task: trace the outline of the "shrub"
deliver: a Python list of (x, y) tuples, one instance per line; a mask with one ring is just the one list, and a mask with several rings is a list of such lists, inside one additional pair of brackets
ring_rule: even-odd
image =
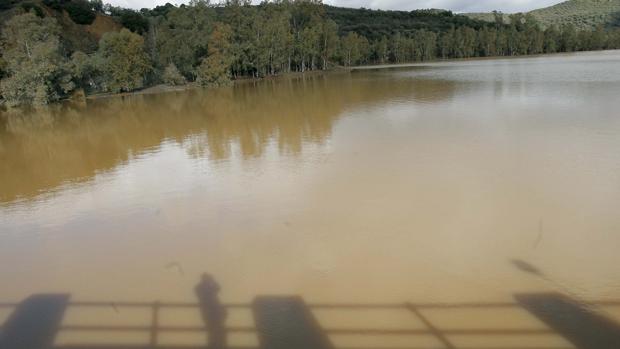
[(14, 4), (18, 2), (17, 0), (0, 0), (0, 10), (10, 9)]
[(3, 78), (6, 73), (7, 66), (7, 62), (0, 56), (0, 79)]
[(48, 7), (58, 11), (62, 10), (65, 2), (64, 0), (43, 0), (42, 2)]
[(187, 82), (185, 78), (179, 71), (174, 63), (170, 63), (165, 69), (162, 77), (165, 84), (172, 86), (177, 86), (186, 84)]
[(230, 47), (230, 39), (232, 31), (229, 26), (220, 23), (216, 23), (212, 33), (211, 32), (208, 52), (208, 56), (202, 60), (201, 64), (197, 68), (196, 73), (198, 82), (204, 86), (220, 86), (230, 84), (230, 68), (231, 64)]
[(104, 34), (99, 44), (99, 48), (97, 54), (99, 69), (104, 75), (104, 83), (107, 90), (114, 92), (130, 91), (142, 87), (144, 83), (144, 77), (151, 69), (148, 58), (144, 49), (144, 39), (140, 35), (133, 33), (126, 29), (123, 29), (119, 32), (109, 32)]
[(25, 12), (29, 12), (34, 11), (34, 12), (39, 18), (43, 18), (44, 17), (44, 13), (42, 9), (38, 6), (35, 4), (28, 2), (24, 2), (26, 3), (22, 3), (21, 6), (24, 11)]
[(6, 22), (2, 32), (4, 69), (4, 76), (0, 82), (0, 92), (8, 106), (14, 106), (22, 104), (44, 104), (60, 99), (74, 88), (70, 75), (65, 68), (65, 63), (61, 53), (61, 47), (58, 34), (60, 30), (54, 19), (37, 17), (33, 12), (15, 16)]
[(64, 4), (64, 8), (67, 12), (74, 23), (86, 25), (91, 24), (95, 20), (96, 16), (95, 12), (92, 9), (92, 5), (88, 1), (82, 0), (74, 0)]
[(135, 33), (142, 34), (146, 33), (148, 30), (149, 24), (147, 19), (141, 14), (137, 12), (130, 10), (123, 10), (123, 11), (120, 17), (120, 21), (123, 26), (131, 31)]
[(229, 74), (229, 66), (220, 54), (214, 54), (203, 59), (201, 63), (196, 70), (197, 82), (204, 86), (222, 86), (230, 84), (231, 82)]

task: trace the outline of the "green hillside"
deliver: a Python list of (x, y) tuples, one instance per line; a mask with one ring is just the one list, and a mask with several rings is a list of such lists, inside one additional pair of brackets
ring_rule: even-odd
[[(556, 5), (545, 8), (534, 10), (529, 12), (545, 27), (552, 25), (563, 26), (561, 25), (572, 24), (581, 29), (591, 29), (599, 25), (607, 26), (620, 24), (620, 0), (569, 0)], [(495, 16), (491, 13), (471, 13), (466, 15), (471, 18), (480, 20), (493, 21)]]
[(331, 7), (314, 0), (266, 1), (254, 6), (249, 1), (231, 0), (222, 5), (200, 0), (177, 6), (169, 4), (139, 11), (104, 5), (101, 0), (0, 0), (0, 24), (2, 28), (0, 43), (0, 105), (13, 106), (50, 103), (75, 94), (110, 92), (127, 92), (162, 83), (175, 86), (190, 82), (197, 85), (216, 86), (227, 85), (234, 79), (257, 78), (291, 73), (367, 64), (401, 63), (460, 58), (529, 55), (546, 53), (569, 52), (620, 48), (620, 29), (598, 27), (594, 30), (578, 30), (573, 26), (541, 28), (531, 17), (537, 15), (548, 19), (563, 6), (529, 15), (512, 14), (510, 24), (484, 22), (444, 10), (388, 11)]
[(350, 32), (355, 32), (369, 39), (379, 39), (384, 36), (391, 36), (398, 32), (402, 34), (407, 35), (422, 29), (434, 32), (445, 32), (453, 28), (459, 28), (465, 26), (476, 29), (480, 29), (487, 24), (483, 21), (476, 20), (462, 15), (454, 14), (450, 11), (437, 9), (416, 10), (412, 11), (378, 10), (374, 10), (362, 8), (357, 9), (353, 8), (337, 7), (325, 5), (325, 12), (326, 16), (337, 24), (341, 34), (346, 34)]
[(86, 52), (93, 52), (97, 47), (97, 43), (104, 33), (112, 31), (120, 31), (122, 26), (117, 20), (93, 9), (91, 3), (85, 0), (30, 0), (26, 1), (18, 0), (0, 0), (0, 27), (8, 20), (15, 15), (33, 10), (40, 17), (53, 17), (61, 27), (61, 35), (67, 50), (70, 51), (78, 50)]

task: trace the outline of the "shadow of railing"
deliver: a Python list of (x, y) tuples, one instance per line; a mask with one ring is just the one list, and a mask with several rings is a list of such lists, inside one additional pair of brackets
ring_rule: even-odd
[[(0, 310), (11, 313), (0, 329), (0, 349), (136, 349), (140, 348), (175, 349), (196, 349), (200, 348), (225, 349), (374, 349), (395, 348), (404, 349), (425, 348), (472, 349), (481, 347), (470, 343), (467, 338), (489, 339), (510, 336), (524, 343), (530, 338), (544, 336), (560, 336), (563, 340), (562, 345), (509, 344), (491, 346), (497, 349), (527, 348), (550, 349), (568, 348), (591, 349), (620, 349), (620, 326), (597, 310), (606, 307), (620, 307), (620, 300), (598, 301), (585, 304), (558, 293), (515, 294), (515, 302), (413, 303), (368, 304), (350, 303), (306, 303), (301, 296), (257, 296), (252, 303), (219, 303), (216, 297), (208, 301), (199, 297), (199, 302), (138, 302), (72, 301), (68, 294), (45, 294), (33, 295), (18, 303), (0, 303)], [(405, 311), (415, 319), (421, 326), (396, 328), (325, 326), (317, 315), (324, 311), (335, 312), (358, 311)], [(69, 309), (107, 309), (121, 314), (127, 309), (147, 310), (151, 321), (142, 325), (88, 324), (64, 323), (63, 315)], [(54, 339), (64, 332), (79, 333), (100, 333), (102, 338), (108, 333), (138, 333), (149, 339), (143, 343), (112, 344), (80, 342), (59, 343)], [(162, 312), (172, 309), (183, 309), (200, 313), (204, 323), (197, 325), (176, 325), (162, 323)], [(204, 334), (203, 344), (161, 343), (160, 338), (166, 334)], [(237, 309), (253, 314), (253, 325), (241, 326), (226, 325), (226, 314)], [(477, 320), (474, 312), (493, 310), (507, 315), (505, 319), (498, 317), (495, 326), (472, 326)], [(531, 317), (535, 326), (502, 326), (508, 319), (510, 310), (519, 310)], [(471, 322), (461, 327), (444, 324), (431, 314), (437, 311), (466, 318), (471, 314)], [(367, 340), (372, 335), (387, 343), (392, 336), (409, 336), (409, 344), (397, 346), (369, 344)], [(257, 338), (256, 343), (247, 345), (233, 345), (225, 339), (234, 334), (246, 334)], [(355, 345), (338, 343), (335, 337), (358, 337)], [(425, 338), (424, 344), (419, 344), (416, 336)]]

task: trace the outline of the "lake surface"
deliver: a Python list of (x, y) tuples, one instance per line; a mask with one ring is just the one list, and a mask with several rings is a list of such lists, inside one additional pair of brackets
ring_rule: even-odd
[(42, 314), (37, 307), (61, 314), (52, 337), (30, 335), (58, 346), (107, 344), (109, 348), (146, 345), (204, 347), (205, 340), (215, 344), (226, 330), (226, 346), (254, 348), (268, 340), (309, 348), (576, 348), (581, 341), (608, 341), (590, 348), (615, 348), (614, 323), (605, 321), (599, 338), (560, 326), (570, 316), (586, 327), (601, 317), (620, 321), (620, 171), (620, 51), (555, 56), (437, 63), (240, 83), (234, 87), (92, 100), (25, 113), (3, 112), (0, 130), (0, 325), (0, 338), (10, 336), (22, 313)]

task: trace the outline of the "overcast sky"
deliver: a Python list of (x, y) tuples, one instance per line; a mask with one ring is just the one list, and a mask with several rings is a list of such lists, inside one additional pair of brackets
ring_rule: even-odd
[[(565, 0), (324, 0), (324, 3), (339, 6), (358, 8), (363, 7), (377, 9), (408, 10), (432, 8), (448, 9), (457, 12), (486, 12), (497, 10), (508, 13), (515, 12), (522, 12), (559, 3)], [(104, 0), (104, 3), (110, 3), (114, 5), (138, 9), (144, 7), (151, 8), (158, 5), (162, 5), (168, 2), (175, 4), (186, 2), (181, 0)]]

